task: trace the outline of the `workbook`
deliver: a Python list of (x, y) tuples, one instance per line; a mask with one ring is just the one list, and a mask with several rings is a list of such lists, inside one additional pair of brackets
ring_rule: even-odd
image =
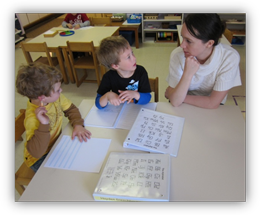
[(166, 154), (137, 153), (136, 153), (111, 152), (93, 194), (94, 199), (97, 201), (158, 201), (162, 202), (169, 201), (170, 193), (170, 162), (171, 164), (170, 156)]
[(152, 110), (141, 108), (141, 109), (136, 119), (125, 140), (123, 144), (124, 147), (139, 150), (160, 153), (165, 153), (175, 157), (177, 156), (181, 139), (184, 123), (184, 118), (171, 115)]
[(90, 126), (108, 128), (117, 128), (126, 129), (130, 130), (141, 108), (145, 108), (153, 110), (157, 109), (156, 108), (157, 103), (149, 103), (145, 105), (140, 105), (132, 103), (127, 104), (127, 102), (124, 103), (119, 105), (120, 106), (115, 106), (109, 103), (106, 107), (102, 109), (98, 109), (94, 104), (88, 114), (85, 118), (84, 121), (84, 125), (86, 126)]

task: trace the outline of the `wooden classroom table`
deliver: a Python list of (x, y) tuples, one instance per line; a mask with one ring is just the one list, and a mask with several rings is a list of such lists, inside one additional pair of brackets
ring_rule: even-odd
[(141, 24), (142, 23), (127, 23), (127, 19), (126, 21), (116, 22), (112, 22), (111, 25), (114, 26), (119, 26), (119, 30), (122, 31), (134, 31), (135, 35), (135, 44), (136, 48), (139, 48), (139, 43), (138, 30)]
[[(72, 83), (75, 83), (75, 80), (70, 63), (67, 53), (67, 46), (66, 41), (75, 42), (88, 42), (93, 41), (95, 48), (98, 48), (100, 43), (103, 38), (110, 36), (119, 34), (119, 27), (105, 26), (107, 27), (92, 27), (87, 27), (74, 30), (75, 34), (68, 36), (61, 36), (58, 34), (52, 37), (44, 37), (44, 33), (27, 42), (30, 43), (39, 43), (46, 42), (50, 52), (54, 52), (57, 55), (62, 73), (64, 78), (64, 83), (68, 83), (66, 72), (63, 61), (63, 57), (64, 58), (68, 71), (69, 77)], [(56, 31), (62, 32), (61, 31), (69, 30), (62, 27), (55, 27), (48, 30), (53, 32)], [(105, 67), (101, 66), (101, 74), (105, 74)]]
[[(209, 110), (200, 108), (183, 103), (180, 107), (173, 107), (169, 102), (159, 102), (156, 109), (157, 111), (178, 116), (185, 118), (184, 126), (178, 154), (177, 157), (171, 157), (171, 168), (170, 201), (246, 201), (246, 170), (245, 121), (238, 106), (221, 105), (218, 109)], [(94, 201), (92, 195), (106, 162), (110, 152), (138, 152), (134, 150), (123, 148), (123, 143), (129, 131), (122, 129), (114, 129), (91, 127), (87, 127), (92, 133), (92, 138), (104, 138), (111, 139), (111, 143), (101, 169), (99, 173), (92, 173), (43, 167), (56, 146), (62, 135), (59, 138), (43, 163), (18, 201)], [(83, 100), (79, 107), (81, 113), (84, 119), (94, 103), (94, 100)], [(61, 134), (71, 135), (72, 129), (70, 125), (67, 125)]]
[[(181, 46), (179, 45), (181, 44), (183, 39), (182, 38), (181, 33), (182, 25), (177, 25), (178, 37), (177, 46)], [(220, 43), (226, 44), (230, 46), (231, 46), (231, 44), (226, 38), (223, 33), (222, 36), (220, 39)]]

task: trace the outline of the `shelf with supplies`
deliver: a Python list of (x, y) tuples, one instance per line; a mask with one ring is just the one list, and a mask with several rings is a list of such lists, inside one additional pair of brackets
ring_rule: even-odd
[(145, 13), (147, 14), (143, 14), (142, 25), (142, 41), (145, 42), (151, 41), (162, 42), (174, 42), (178, 41), (173, 38), (177, 38), (177, 25), (178, 25), (182, 24), (183, 18), (182, 20), (183, 14), (179, 14), (171, 13), (173, 14), (163, 13)]
[(22, 26), (21, 26), (19, 18), (16, 16), (16, 13), (15, 16), (15, 44), (25, 39), (26, 38), (22, 35), (24, 35), (24, 31)]
[(156, 32), (156, 37), (155, 42), (176, 42), (177, 40), (177, 34), (172, 33), (174, 32), (161, 31), (160, 32)]
[(230, 44), (235, 45), (244, 45), (246, 41), (246, 14), (244, 13), (218, 13), (221, 19), (222, 20), (226, 22), (226, 28), (232, 32), (233, 36), (232, 43)]

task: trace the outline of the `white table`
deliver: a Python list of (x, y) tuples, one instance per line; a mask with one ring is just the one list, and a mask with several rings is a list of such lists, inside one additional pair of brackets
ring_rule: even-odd
[[(75, 32), (73, 35), (69, 36), (61, 36), (57, 34), (53, 37), (44, 37), (44, 33), (40, 35), (29, 41), (29, 43), (39, 43), (46, 42), (48, 47), (65, 47), (67, 46), (66, 41), (75, 42), (89, 42), (93, 41), (95, 47), (99, 47), (99, 45), (102, 39), (106, 37), (110, 36), (116, 33), (119, 28), (120, 27), (115, 27), (109, 26), (105, 27), (97, 26), (99, 27), (94, 27), (90, 26), (92, 27), (86, 27), (78, 29), (70, 29)], [(65, 28), (59, 27), (55, 27), (48, 30), (53, 32), (56, 31), (63, 32), (61, 31), (71, 30)]]
[[(184, 117), (185, 119), (184, 127), (178, 155), (177, 157), (172, 157), (171, 170), (171, 188), (170, 201), (245, 201), (245, 173), (245, 149), (245, 122), (239, 109), (237, 106), (221, 106), (217, 109), (213, 110), (204, 109), (184, 104), (179, 107), (172, 107), (168, 102), (159, 102), (157, 106), (157, 111)], [(89, 127), (92, 133), (92, 137), (112, 139), (107, 155), (105, 159), (100, 173), (91, 173), (57, 169), (44, 167), (45, 163), (57, 144), (57, 142), (21, 197), (19, 201), (94, 201), (92, 194), (95, 188), (110, 152), (114, 151), (121, 152), (135, 152), (137, 151), (123, 148), (123, 142), (128, 133), (128, 130), (118, 129), (110, 129)], [(84, 118), (94, 103), (94, 100), (83, 100), (78, 108)], [(63, 134), (71, 135), (72, 129), (69, 124), (63, 131)]]
[[(181, 44), (183, 39), (182, 38), (181, 33), (182, 25), (177, 25), (178, 37), (178, 46)], [(220, 39), (220, 43), (226, 44), (231, 46), (231, 44), (222, 33), (222, 37)]]
[[(61, 36), (57, 34), (53, 37), (44, 37), (44, 33), (40, 35), (29, 41), (27, 42), (30, 43), (39, 43), (46, 42), (48, 47), (50, 51), (56, 53), (58, 58), (65, 82), (66, 83), (68, 83), (64, 66), (63, 62), (63, 58), (64, 58), (65, 62), (67, 66), (68, 72), (69, 77), (72, 83), (75, 83), (75, 79), (70, 65), (70, 62), (67, 55), (67, 41), (74, 42), (89, 42), (93, 41), (95, 49), (96, 48), (98, 48), (101, 41), (103, 39), (110, 36), (119, 34), (119, 27), (115, 27), (109, 26), (103, 27), (97, 26), (99, 27), (94, 27), (90, 26), (92, 27), (86, 27), (78, 29), (72, 29), (72, 30), (76, 32), (72, 35), (70, 36)], [(71, 29), (66, 29), (61, 27), (55, 27), (48, 30), (52, 32), (56, 31), (60, 32), (65, 31)], [(101, 70), (101, 74), (105, 74), (105, 69), (102, 65)], [(62, 57), (61, 51), (61, 49), (63, 53), (63, 57)]]

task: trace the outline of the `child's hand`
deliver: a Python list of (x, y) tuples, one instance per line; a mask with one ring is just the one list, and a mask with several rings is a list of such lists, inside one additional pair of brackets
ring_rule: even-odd
[(107, 92), (107, 99), (112, 105), (117, 106), (118, 106), (122, 103), (123, 103), (117, 94), (113, 92), (109, 92), (108, 94)]
[(90, 139), (91, 133), (91, 132), (86, 129), (82, 126), (80, 125), (76, 125), (74, 128), (72, 135), (72, 139), (74, 139), (76, 135), (77, 137), (78, 135), (78, 139), (80, 140), (81, 143), (84, 140), (86, 143), (87, 139)]
[(74, 29), (79, 29), (80, 27), (79, 23), (78, 25), (77, 23), (74, 27)]
[(71, 29), (73, 28), (72, 24), (68, 23), (67, 26), (70, 30)]
[(129, 103), (133, 100), (132, 99), (140, 100), (138, 99), (140, 99), (140, 95), (139, 92), (130, 90), (123, 91), (119, 90), (120, 95), (119, 96), (120, 99), (123, 104), (126, 100), (128, 104)]
[(41, 107), (38, 107), (35, 111), (36, 116), (38, 120), (39, 120), (41, 124), (49, 124), (49, 117), (46, 115), (47, 111), (45, 107), (43, 106), (39, 106)]

